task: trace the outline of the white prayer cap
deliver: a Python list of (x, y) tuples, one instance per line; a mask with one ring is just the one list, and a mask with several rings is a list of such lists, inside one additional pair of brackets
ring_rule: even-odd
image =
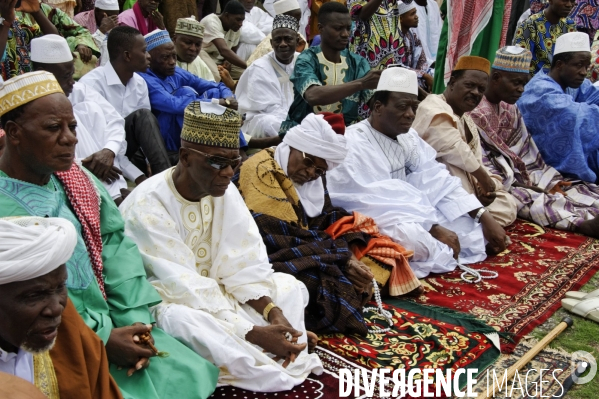
[(48, 64), (55, 64), (73, 61), (73, 56), (66, 39), (61, 36), (53, 34), (48, 34), (31, 40), (31, 50), (30, 55), (31, 61)]
[(377, 87), (376, 91), (388, 91), (405, 93), (418, 95), (418, 85), (417, 76), (414, 71), (399, 66), (397, 67), (391, 67), (384, 70), (381, 75)]
[(337, 134), (326, 120), (324, 115), (310, 114), (303, 119), (301, 124), (290, 129), (283, 138), (283, 142), (295, 149), (323, 159), (327, 162), (329, 171), (343, 162), (347, 154), (346, 141), (345, 137), (341, 134)]
[(590, 52), (591, 50), (589, 41), (589, 37), (586, 33), (580, 32), (571, 32), (562, 35), (557, 38), (555, 45), (553, 54), (554, 56), (561, 53), (574, 52)]
[(118, 0), (95, 0), (95, 4), (94, 7), (98, 9), (109, 11), (119, 11), (119, 5)]
[(410, 1), (412, 2), (406, 4), (400, 0), (397, 0), (397, 4), (398, 12), (400, 16), (416, 8), (416, 5), (414, 1)]
[(295, 10), (300, 8), (299, 4), (297, 0), (279, 0), (274, 3), (273, 4), (274, 11), (276, 15), (283, 14), (290, 11)]
[(0, 285), (16, 282), (30, 280), (48, 274), (69, 260), (72, 255), (77, 242), (77, 233), (72, 223), (64, 218), (18, 217), (14, 218), (0, 218)]

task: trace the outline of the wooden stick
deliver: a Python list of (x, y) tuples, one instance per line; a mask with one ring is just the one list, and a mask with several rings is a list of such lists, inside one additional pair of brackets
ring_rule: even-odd
[[(572, 325), (573, 323), (572, 319), (566, 316), (553, 330), (532, 348), (521, 358), (507, 370), (507, 383), (509, 383), (518, 371), (528, 363), (562, 332), (568, 327)], [(485, 399), (494, 397), (493, 392), (496, 386), (494, 380), (490, 390), (487, 386), (487, 392), (483, 391), (476, 399)], [(499, 391), (495, 393), (499, 394)]]

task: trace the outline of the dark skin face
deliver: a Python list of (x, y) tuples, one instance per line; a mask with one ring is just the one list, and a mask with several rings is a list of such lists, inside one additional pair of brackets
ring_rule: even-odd
[(67, 270), (64, 264), (58, 268), (43, 276), (26, 281), (5, 284), (0, 286), (0, 318), (2, 322), (0, 326), (0, 347), (8, 351), (15, 352), (22, 346), (33, 351), (41, 351), (49, 349), (56, 337), (61, 320), (61, 316), (67, 302), (68, 295), (66, 286)]
[(555, 65), (548, 74), (565, 89), (567, 87), (575, 89), (580, 87), (587, 75), (588, 70), (590, 66), (590, 52), (575, 52), (566, 64), (559, 59)]
[(275, 55), (278, 61), (284, 64), (288, 64), (292, 62), (294, 57), (295, 51), (298, 41), (298, 34), (293, 30), (285, 28), (281, 28), (272, 31), (271, 45), (272, 45)]
[(476, 70), (466, 70), (461, 77), (457, 78), (451, 77), (444, 94), (448, 103), (452, 108), (455, 114), (460, 116), (475, 109), (482, 99), (488, 84), (488, 75), (484, 72)]
[(328, 165), (324, 159), (305, 153), (305, 158), (312, 160), (312, 163), (304, 159), (301, 151), (291, 148), (289, 158), (287, 169), (288, 177), (296, 184), (302, 185), (310, 181), (314, 181), (320, 177), (316, 173), (316, 167), (317, 167), (325, 171), (328, 169)]
[(139, 4), (143, 14), (146, 17), (151, 14), (158, 9), (158, 7), (161, 2), (161, 0), (138, 0), (138, 4)]
[(200, 154), (191, 150), (196, 150), (208, 154), (224, 158), (234, 159), (239, 157), (239, 150), (225, 148), (200, 145), (182, 141), (182, 145), (179, 152), (180, 158), (179, 162), (173, 174), (173, 179), (178, 192), (186, 199), (190, 201), (198, 201), (202, 198), (209, 195), (216, 197), (223, 196), (232, 179), (234, 172), (233, 168), (229, 166), (221, 170), (217, 170), (210, 166), (206, 156)]
[(75, 72), (74, 61), (69, 61), (69, 62), (54, 64), (36, 64), (39, 70), (44, 70), (53, 74), (57, 80), (60, 85), (66, 96), (68, 96), (72, 93), (75, 82), (73, 77)]
[(150, 69), (159, 76), (171, 76), (175, 74), (177, 55), (175, 45), (171, 42), (163, 44), (155, 48), (150, 51), (151, 58), (150, 63)]
[(18, 179), (37, 184), (46, 184), (49, 180), (51, 174), (57, 171), (64, 171), (70, 169), (75, 157), (75, 145), (77, 144), (76, 131), (77, 124), (71, 104), (66, 96), (61, 93), (56, 93), (37, 99), (27, 105), (23, 114), (14, 121), (8, 122), (5, 127), (7, 142), (7, 149), (0, 162), (0, 168), (8, 174)]
[(351, 30), (352, 23), (349, 13), (333, 13), (328, 15), (327, 19), (324, 23), (319, 21), (318, 25), (321, 36), (321, 45), (335, 51), (342, 51), (347, 47)]
[(418, 25), (419, 20), (418, 19), (417, 10), (413, 9), (405, 13), (400, 16), (400, 21), (402, 29), (405, 27), (407, 29), (412, 28), (416, 28)]
[(141, 34), (136, 36), (133, 40), (133, 45), (130, 51), (125, 51), (123, 54), (123, 58), (126, 62), (131, 72), (140, 72), (145, 73), (150, 66), (150, 54), (145, 50), (148, 48), (144, 38)]
[(525, 85), (529, 80), (529, 73), (524, 73), (510, 72), (497, 70), (493, 70), (489, 81), (489, 85), (485, 94), (488, 100), (494, 103), (498, 103), (502, 101), (509, 104), (515, 104), (521, 96), (524, 90)]
[(549, 5), (547, 10), (555, 15), (560, 18), (564, 18), (567, 17), (575, 6), (576, 2), (575, 0), (549, 0)]
[(183, 62), (190, 63), (194, 61), (200, 53), (202, 46), (203, 39), (195, 36), (186, 35), (180, 34), (176, 34), (174, 40), (177, 56), (179, 60)]
[(118, 10), (104, 10), (97, 8), (94, 9), (94, 14), (97, 26), (99, 27), (101, 24), (104, 17), (116, 16), (120, 15)]
[(231, 30), (235, 32), (239, 31), (243, 24), (245, 18), (245, 14), (232, 14), (225, 12), (220, 17), (221, 21), (223, 25), (223, 29), (226, 31)]
[(241, 4), (243, 5), (246, 12), (250, 12), (254, 6), (256, 1), (257, 0), (240, 0)]
[(417, 95), (405, 93), (391, 92), (388, 97), (387, 104), (377, 101), (374, 102), (369, 120), (373, 127), (390, 138), (395, 139), (398, 135), (407, 133), (413, 123), (419, 103)]

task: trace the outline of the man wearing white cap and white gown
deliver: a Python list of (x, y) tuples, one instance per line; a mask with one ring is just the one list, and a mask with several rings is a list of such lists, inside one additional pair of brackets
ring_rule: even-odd
[(293, 85), (289, 78), (293, 72), (298, 53), (295, 52), (298, 36), (297, 32), (298, 24), (296, 19), (287, 15), (277, 15), (274, 20), (272, 34), (273, 51), (259, 59), (248, 68), (241, 77), (236, 87), (236, 95), (239, 106), (239, 113), (247, 115), (241, 130), (246, 134), (256, 138), (276, 136), (294, 98)]
[[(300, 27), (299, 28), (299, 32), (302, 36), (307, 35), (311, 12), (308, 0), (265, 0), (263, 4), (265, 10), (273, 17), (281, 13), (285, 13), (280, 8), (286, 8), (292, 6), (299, 9), (302, 15), (298, 18)], [(298, 6), (295, 7), (296, 2)], [(281, 3), (283, 4), (276, 4)]]
[(239, 46), (236, 52), (239, 57), (245, 61), (249, 58), (257, 46), (272, 29), (273, 18), (269, 14), (258, 7), (255, 7), (256, 0), (240, 0), (245, 10), (245, 17), (244, 22), (240, 30), (240, 37)]
[[(84, 323), (68, 296), (65, 283), (67, 279), (67, 268), (65, 264), (71, 258), (77, 243), (77, 232), (72, 223), (62, 218), (24, 217), (0, 218), (0, 320), (0, 372), (16, 376), (37, 386), (48, 399), (66, 398), (89, 399), (122, 399), (121, 393), (109, 373), (109, 364), (102, 340)], [(0, 396), (12, 398), (13, 392), (6, 396)]]
[(98, 64), (103, 65), (108, 61), (108, 57), (106, 47), (106, 36), (110, 30), (118, 25), (119, 4), (117, 0), (95, 0), (94, 9), (89, 11), (82, 12), (74, 16), (73, 20), (86, 28), (91, 33), (95, 43), (100, 50), (101, 56)]
[(45, 70), (54, 74), (64, 92), (73, 106), (73, 111), (77, 121), (77, 131), (78, 143), (76, 147), (76, 158), (89, 170), (100, 179), (112, 197), (118, 205), (128, 193), (126, 178), (139, 185), (146, 178), (143, 172), (133, 165), (125, 155), (127, 147), (124, 127), (125, 121), (108, 101), (92, 88), (80, 83), (75, 83), (73, 79), (73, 58), (66, 41), (63, 37), (56, 35), (45, 35), (38, 38), (33, 39), (31, 43), (31, 59), (35, 70)]
[[(297, 0), (280, 0), (273, 4), (275, 15), (287, 15), (292, 17), (299, 21), (301, 18), (301, 11)], [(271, 52), (273, 49), (271, 42), (272, 37), (270, 32), (258, 45), (248, 59), (247, 62), (248, 67), (258, 59)], [(300, 54), (307, 46), (306, 38), (304, 37), (305, 33), (299, 32), (299, 39), (295, 50)], [(298, 26), (298, 32), (299, 30), (299, 24)]]
[(459, 178), (451, 176), (444, 165), (436, 161), (436, 153), (411, 127), (418, 105), (418, 88), (416, 72), (397, 66), (383, 71), (372, 101), (370, 118), (347, 128), (345, 135), (348, 142), (349, 154), (342, 165), (327, 174), (328, 189), (334, 205), (372, 216), (382, 232), (415, 254), (409, 262), (417, 277), (422, 278), (431, 273), (442, 273), (454, 270), (458, 262), (465, 264), (481, 261), (486, 258), (483, 226), (497, 222), (484, 209), (476, 197), (463, 189)]
[(517, 104), (528, 130), (532, 136), (546, 163), (552, 166), (565, 176), (593, 183), (599, 182), (599, 108), (599, 88), (595, 87), (586, 77), (590, 63), (590, 47), (587, 34), (579, 32), (573, 32), (559, 36), (555, 44), (551, 68), (547, 74), (539, 72), (530, 80)]
[(240, 164), (238, 132), (241, 126), (241, 117), (237, 112), (212, 103), (192, 102), (185, 110), (183, 129), (181, 135), (180, 160), (177, 166), (151, 178), (132, 193), (121, 205), (126, 234), (139, 246), (149, 279), (164, 301), (153, 309), (158, 325), (220, 367), (219, 383), (259, 392), (276, 392), (288, 390), (303, 382), (311, 372), (322, 373), (322, 365), (317, 355), (307, 352), (307, 335), (304, 325), (304, 309), (308, 300), (307, 289), (291, 275), (274, 273), (257, 226), (235, 185), (231, 183), (235, 168)]

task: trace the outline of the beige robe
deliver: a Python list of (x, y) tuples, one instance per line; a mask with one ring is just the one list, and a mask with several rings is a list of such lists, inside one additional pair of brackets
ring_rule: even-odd
[[(429, 95), (419, 106), (415, 120), (412, 126), (425, 141), (437, 151), (437, 160), (445, 165), (452, 175), (460, 178), (464, 189), (469, 193), (476, 194), (476, 178), (471, 174), (483, 165), (481, 145), (477, 127), (469, 116), (465, 115), (461, 118), (455, 115), (451, 107), (445, 100), (444, 95)], [(517, 215), (517, 206), (515, 198), (503, 189), (501, 177), (490, 173), (487, 169), (490, 176), (494, 179), (496, 187), (496, 199), (486, 208), (494, 217), (497, 222), (504, 227), (513, 223)], [(472, 139), (468, 142), (466, 132), (466, 124), (472, 135)]]

